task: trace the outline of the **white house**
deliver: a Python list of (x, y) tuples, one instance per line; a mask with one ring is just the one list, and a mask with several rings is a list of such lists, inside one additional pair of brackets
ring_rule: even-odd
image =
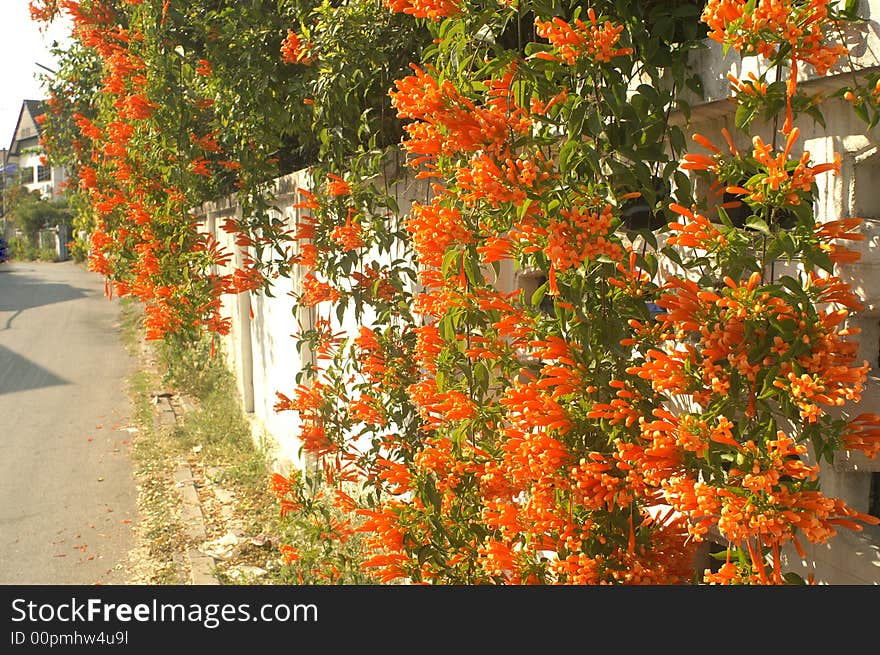
[(30, 191), (39, 191), (43, 198), (51, 200), (62, 194), (66, 173), (63, 167), (53, 167), (45, 163), (45, 151), (40, 143), (41, 129), (38, 119), (47, 109), (45, 101), (36, 100), (24, 100), (20, 112), (8, 153), (8, 164), (15, 166), (11, 176), (12, 180), (20, 183)]

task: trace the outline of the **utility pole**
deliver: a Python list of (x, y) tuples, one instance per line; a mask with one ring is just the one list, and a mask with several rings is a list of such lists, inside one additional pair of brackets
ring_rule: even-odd
[(3, 222), (2, 232), (0, 230), (0, 238), (5, 239), (7, 228), (6, 203), (7, 187), (7, 172), (8, 150), (4, 148), (5, 149), (0, 150), (2, 162), (2, 188), (0, 188), (0, 216), (2, 216)]

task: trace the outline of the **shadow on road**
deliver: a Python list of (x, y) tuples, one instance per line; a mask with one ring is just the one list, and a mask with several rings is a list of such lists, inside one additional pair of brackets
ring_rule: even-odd
[(10, 329), (13, 321), (24, 311), (37, 307), (87, 297), (95, 294), (91, 291), (62, 283), (48, 283), (38, 278), (16, 269), (6, 269), (11, 275), (4, 276), (0, 281), (0, 312), (13, 312), (13, 314), (0, 324), (0, 331)]
[(70, 382), (56, 375), (28, 359), (0, 345), (0, 395), (4, 394), (33, 389), (54, 386), (70, 384)]

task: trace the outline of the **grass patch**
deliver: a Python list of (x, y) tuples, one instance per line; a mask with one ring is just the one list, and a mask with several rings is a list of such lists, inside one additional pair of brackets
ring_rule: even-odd
[(207, 459), (220, 464), (234, 464), (260, 456), (253, 442), (250, 425), (245, 418), (237, 402), (238, 392), (231, 374), (225, 367), (219, 355), (213, 357), (201, 352), (204, 344), (194, 344), (188, 349), (185, 344), (163, 343), (157, 346), (160, 361), (166, 372), (165, 379), (176, 391), (194, 401), (192, 411), (187, 412), (175, 433), (181, 446), (185, 450), (198, 446), (202, 448)]
[[(233, 579), (224, 573), (224, 569), (240, 565), (258, 566), (265, 572), (252, 583), (275, 584), (281, 562), (277, 547), (280, 543), (278, 503), (268, 486), (270, 471), (265, 452), (254, 443), (250, 425), (237, 402), (238, 394), (234, 379), (219, 354), (212, 356), (209, 342), (190, 343), (174, 339), (161, 342), (143, 342), (142, 306), (135, 300), (124, 298), (121, 302), (120, 327), (123, 343), (140, 362), (139, 370), (128, 381), (139, 431), (133, 443), (133, 456), (139, 477), (143, 541), (153, 563), (152, 585), (185, 583), (189, 571), (184, 568), (186, 550), (202, 545), (190, 543), (179, 519), (180, 495), (174, 481), (174, 472), (183, 460), (189, 465), (201, 503), (209, 541), (230, 532), (241, 534), (246, 547), (231, 560), (222, 563), (215, 572), (222, 583), (244, 583), (241, 575)], [(172, 425), (157, 425), (154, 400), (158, 392), (171, 393), (179, 419)], [(247, 538), (262, 536), (266, 546), (253, 546)]]
[[(278, 499), (270, 486), (272, 473), (265, 449), (253, 441), (252, 429), (239, 404), (236, 382), (220, 354), (212, 355), (210, 342), (191, 343), (176, 339), (144, 344), (139, 302), (122, 299), (121, 328), (123, 341), (143, 366), (129, 381), (139, 432), (134, 442), (134, 457), (141, 484), (143, 537), (155, 562), (152, 584), (179, 583), (188, 572), (180, 564), (187, 549), (201, 546), (189, 543), (179, 517), (180, 496), (172, 474), (181, 461), (186, 461), (192, 472), (210, 542), (233, 533), (240, 540), (235, 555), (218, 563), (215, 573), (222, 584), (370, 584), (377, 582), (362, 572), (359, 563), (364, 560), (361, 535), (352, 531), (356, 521), (333, 506), (334, 491), (316, 479), (293, 473), (297, 509), (282, 517)], [(174, 425), (156, 426), (153, 399), (158, 391), (171, 392), (180, 414)], [(285, 563), (279, 547), (291, 546), (296, 554)]]
[(140, 518), (138, 529), (139, 542), (133, 557), (133, 574), (137, 582), (154, 585), (185, 583), (188, 576), (187, 564), (183, 555), (184, 533), (179, 517), (180, 497), (173, 485), (177, 451), (166, 430), (162, 430), (156, 423), (153, 393), (161, 384), (161, 380), (150, 360), (149, 354), (142, 341), (142, 305), (132, 298), (122, 298), (119, 302), (120, 337), (125, 348), (140, 364), (127, 380), (137, 432), (132, 440), (132, 456), (138, 488), (138, 507)]
[(173, 478), (175, 454), (167, 435), (155, 425), (151, 391), (155, 386), (155, 375), (140, 369), (129, 379), (129, 389), (132, 397), (138, 432), (133, 442), (133, 457), (139, 486), (138, 503), (141, 517), (140, 534), (150, 564), (145, 582), (152, 584), (179, 584), (184, 581), (187, 573), (182, 555), (183, 532), (179, 517), (180, 497), (175, 491)]
[(178, 391), (193, 400), (191, 411), (186, 412), (175, 430), (175, 439), (182, 453), (190, 455), (197, 449), (199, 458), (190, 457), (191, 462), (213, 468), (212, 480), (233, 492), (239, 499), (239, 516), (248, 518), (247, 532), (276, 531), (278, 505), (268, 486), (270, 468), (265, 450), (254, 443), (252, 429), (237, 400), (238, 392), (234, 379), (220, 355), (210, 355), (210, 344), (202, 343), (192, 344), (170, 341), (158, 345), (159, 359), (166, 373), (166, 380)]
[(140, 341), (142, 329), (141, 323), (143, 314), (140, 304), (134, 299), (130, 297), (124, 297), (119, 300), (120, 310), (120, 332), (123, 344), (132, 356), (137, 356), (139, 352)]

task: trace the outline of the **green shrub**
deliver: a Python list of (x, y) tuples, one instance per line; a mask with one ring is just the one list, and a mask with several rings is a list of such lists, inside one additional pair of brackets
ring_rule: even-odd
[(53, 262), (58, 261), (57, 255), (54, 249), (48, 248), (41, 248), (37, 250), (35, 259), (39, 261), (44, 261)]
[(55, 250), (51, 248), (37, 248), (25, 238), (16, 237), (11, 239), (8, 244), (8, 248), (9, 258), (13, 260), (26, 261), (47, 261), (52, 262), (57, 261), (57, 256)]
[(82, 263), (87, 259), (89, 252), (89, 241), (77, 237), (75, 237), (67, 244), (70, 257), (77, 263)]

